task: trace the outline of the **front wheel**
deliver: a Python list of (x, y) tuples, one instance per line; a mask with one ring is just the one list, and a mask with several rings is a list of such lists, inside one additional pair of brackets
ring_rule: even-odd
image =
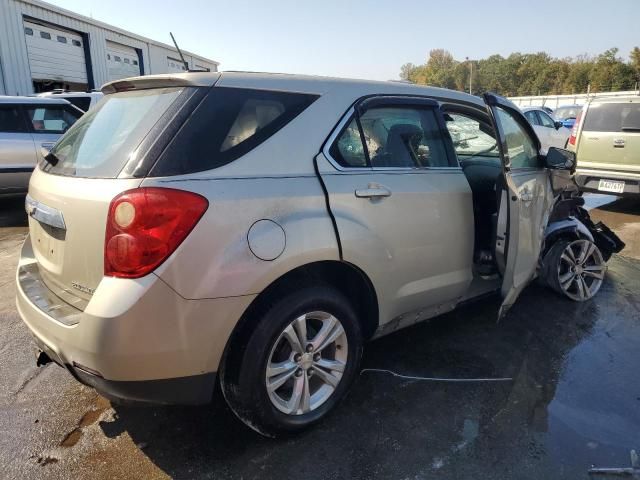
[(569, 240), (562, 239), (556, 242), (551, 248), (545, 257), (543, 271), (545, 282), (559, 293), (575, 301), (585, 301), (594, 297), (601, 287), (607, 267), (599, 248), (591, 241), (587, 239)]
[[(299, 431), (322, 419), (343, 397), (358, 371), (362, 350), (361, 330), (355, 311), (341, 293), (330, 287), (307, 287), (278, 299), (262, 312), (257, 312), (256, 325), (236, 365), (227, 365), (222, 380), (223, 393), (232, 410), (244, 423), (263, 434), (274, 436), (280, 433)], [(231, 348), (243, 348), (240, 344)]]

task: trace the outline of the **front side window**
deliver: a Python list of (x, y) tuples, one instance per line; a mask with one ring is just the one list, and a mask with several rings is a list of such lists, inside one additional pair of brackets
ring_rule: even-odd
[(526, 131), (509, 112), (498, 107), (497, 110), (497, 120), (507, 145), (507, 154), (510, 160), (511, 168), (537, 168), (540, 166), (537, 149), (534, 142)]
[[(429, 108), (384, 106), (367, 110), (359, 119), (362, 130), (361, 136), (356, 119), (352, 120), (341, 133), (330, 149), (330, 153), (337, 162), (346, 167), (409, 168), (450, 167), (450, 162), (435, 111)], [(361, 144), (364, 137), (365, 145)], [(369, 165), (366, 164), (368, 155)]]
[(42, 106), (28, 107), (26, 111), (34, 133), (64, 133), (76, 122), (81, 115), (81, 113), (61, 105), (52, 105), (48, 106)]
[(491, 125), (466, 115), (449, 112), (446, 116), (446, 125), (451, 137), (456, 154), (460, 157), (466, 157), (479, 156), (497, 158), (499, 157), (499, 152), (495, 138), (495, 134)]
[(538, 112), (537, 112), (541, 122), (542, 126), (549, 128), (554, 128), (555, 130), (555, 123), (547, 113), (540, 111)]
[(229, 163), (251, 151), (285, 126), (317, 99), (316, 95), (297, 93), (222, 87), (214, 87), (195, 110), (187, 122), (165, 150), (150, 173), (152, 176), (175, 175), (213, 169)]
[(27, 131), (21, 114), (17, 106), (8, 105), (10, 106), (0, 106), (0, 133), (8, 133), (25, 132)]

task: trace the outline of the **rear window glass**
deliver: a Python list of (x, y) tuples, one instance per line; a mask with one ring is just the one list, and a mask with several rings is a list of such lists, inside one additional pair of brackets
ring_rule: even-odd
[(554, 112), (554, 116), (556, 120), (560, 120), (560, 121), (571, 118), (577, 118), (577, 116), (583, 107), (573, 106), (571, 107), (561, 107), (557, 108)]
[(155, 176), (177, 175), (213, 169), (229, 163), (251, 151), (282, 128), (309, 106), (318, 96), (296, 93), (221, 87), (214, 87), (210, 92), (167, 148), (149, 174)]
[(584, 123), (583, 131), (606, 132), (640, 131), (640, 103), (632, 103), (604, 103), (600, 104), (594, 103), (588, 109)]
[(167, 109), (180, 95), (183, 89), (179, 88), (166, 88), (123, 92), (107, 95), (92, 109), (81, 117), (51, 151), (59, 161), (54, 165), (48, 162), (41, 162), (41, 169), (50, 173), (69, 176), (101, 178), (115, 178), (128, 160), (130, 155)]

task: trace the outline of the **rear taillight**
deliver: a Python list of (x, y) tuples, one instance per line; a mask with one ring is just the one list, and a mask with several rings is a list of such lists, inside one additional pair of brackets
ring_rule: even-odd
[(576, 144), (577, 137), (577, 133), (579, 128), (583, 113), (580, 111), (577, 116), (573, 125), (569, 139), (569, 144), (575, 146)]
[(150, 273), (171, 255), (191, 231), (202, 216), (208, 207), (208, 201), (203, 197), (195, 193), (165, 188), (148, 187), (126, 191), (114, 198), (109, 207), (105, 239), (104, 256), (104, 275), (127, 278), (138, 278)]

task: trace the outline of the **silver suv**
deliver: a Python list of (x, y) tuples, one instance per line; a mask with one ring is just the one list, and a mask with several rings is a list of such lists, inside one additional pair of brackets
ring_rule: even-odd
[(38, 160), (42, 158), (67, 129), (84, 113), (63, 99), (53, 99), (25, 97), (0, 96), (0, 196), (11, 194), (24, 194), (27, 190), (29, 178)]
[(321, 419), (337, 404), (357, 375), (364, 342), (451, 310), (463, 301), (495, 291), (503, 293), (502, 315), (538, 271), (540, 257), (549, 251), (557, 262), (546, 266), (551, 283), (573, 289), (575, 300), (589, 299), (601, 285), (605, 271), (599, 238), (566, 217), (544, 237), (555, 198), (569, 185), (572, 154), (553, 149), (544, 157), (532, 128), (515, 105), (491, 94), (481, 98), (447, 90), (392, 83), (253, 73), (187, 73), (120, 80), (104, 86), (105, 98), (68, 131), (33, 174), (26, 203), (30, 229), (17, 270), (17, 307), (41, 350), (39, 362), (56, 361), (80, 381), (115, 399), (190, 404), (209, 402), (217, 384), (234, 412), (248, 425), (265, 434), (299, 430)]

